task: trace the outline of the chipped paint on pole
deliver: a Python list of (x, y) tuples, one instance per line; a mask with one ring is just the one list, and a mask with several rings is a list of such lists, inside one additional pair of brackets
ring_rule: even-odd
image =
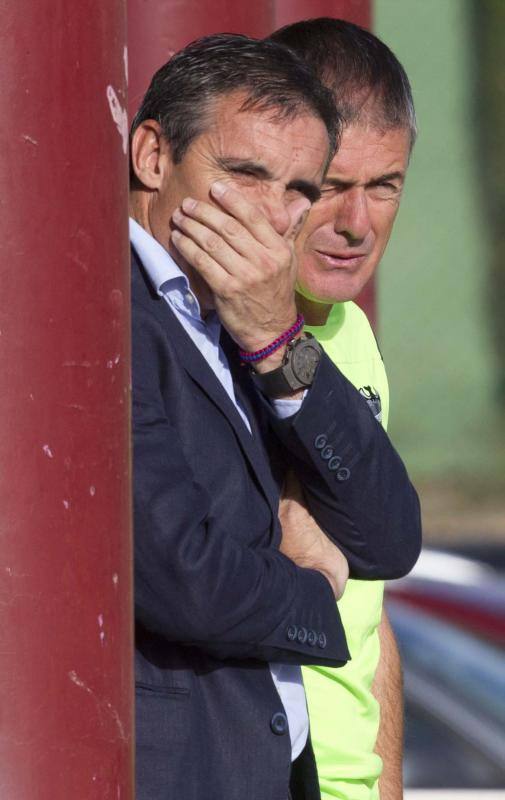
[(0, 463), (0, 603), (2, 610), (2, 644), (0, 650), (0, 796), (6, 800), (52, 800), (133, 800), (131, 566), (129, 452), (129, 289), (127, 215), (126, 30), (125, 1), (56, 3), (51, 0), (19, 0), (2, 5), (2, 77), (0, 81), (1, 178), (0, 357), (2, 365)]

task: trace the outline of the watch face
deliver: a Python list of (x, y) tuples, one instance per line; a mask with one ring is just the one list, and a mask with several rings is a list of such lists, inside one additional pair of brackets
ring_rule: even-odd
[(293, 356), (291, 366), (295, 377), (301, 382), (306, 385), (310, 385), (312, 382), (321, 357), (321, 351), (318, 343), (311, 341), (305, 341), (293, 350)]

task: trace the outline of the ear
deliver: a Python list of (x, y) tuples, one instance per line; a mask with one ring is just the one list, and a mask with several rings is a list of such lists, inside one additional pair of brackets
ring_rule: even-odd
[(133, 171), (140, 182), (144, 187), (153, 190), (160, 189), (167, 172), (171, 167), (170, 150), (162, 134), (160, 124), (154, 120), (145, 120), (138, 126), (133, 135), (131, 143), (131, 162)]

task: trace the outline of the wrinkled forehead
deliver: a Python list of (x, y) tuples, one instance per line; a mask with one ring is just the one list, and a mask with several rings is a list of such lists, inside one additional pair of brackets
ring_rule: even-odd
[(333, 157), (328, 170), (328, 176), (343, 169), (349, 170), (357, 174), (370, 173), (380, 173), (400, 171), (405, 174), (409, 163), (411, 138), (409, 129), (405, 127), (395, 127), (385, 128), (369, 120), (346, 125), (343, 130), (338, 150)]
[(208, 147), (211, 152), (221, 157), (247, 159), (264, 162), (268, 169), (278, 171), (302, 171), (305, 177), (313, 179), (323, 174), (329, 155), (329, 139), (327, 130), (322, 120), (302, 105), (297, 113), (285, 116), (281, 107), (244, 107), (245, 96), (241, 93), (234, 93), (216, 98), (206, 110), (205, 128), (198, 145)]
[[(391, 99), (381, 86), (375, 87), (367, 85), (361, 86), (350, 83), (344, 86), (331, 87), (335, 104), (341, 116), (344, 128), (353, 125), (369, 125), (383, 131), (402, 128), (408, 132), (409, 138), (409, 150), (412, 151), (417, 134), (417, 130), (414, 107), (405, 102), (400, 105), (391, 102)], [(331, 86), (332, 81), (330, 77), (326, 85)]]

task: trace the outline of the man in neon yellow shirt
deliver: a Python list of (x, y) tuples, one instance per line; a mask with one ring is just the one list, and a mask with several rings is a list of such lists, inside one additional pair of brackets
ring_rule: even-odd
[[(391, 51), (372, 34), (350, 23), (330, 18), (300, 22), (283, 29), (271, 37), (291, 47), (310, 64), (333, 92), (345, 125), (340, 147), (330, 166), (321, 199), (313, 208), (296, 244), (299, 255), (299, 305), (311, 330), (347, 378), (361, 391), (378, 419), (387, 427), (389, 404), (387, 377), (375, 339), (364, 313), (352, 302), (371, 278), (387, 245), (398, 208), (411, 150), (415, 137), (415, 115), (409, 83), (405, 72)], [(401, 672), (396, 644), (382, 609), (383, 583), (350, 580), (339, 606), (352, 659), (343, 669), (305, 668), (304, 673), (312, 736), (323, 800), (376, 800), (380, 796), (378, 779), (385, 762), (380, 784), (381, 800), (401, 800), (403, 795), (401, 770), (402, 730)], [(382, 711), (379, 730), (379, 704)]]

